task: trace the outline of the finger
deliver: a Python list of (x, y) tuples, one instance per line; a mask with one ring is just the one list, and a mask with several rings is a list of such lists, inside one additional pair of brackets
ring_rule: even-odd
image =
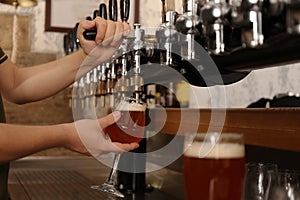
[(85, 30), (94, 28), (96, 26), (95, 22), (87, 20), (82, 20), (82, 22), (81, 20), (77, 29), (77, 38), (79, 38), (83, 37), (83, 33)]
[(93, 21), (86, 20), (82, 20), (80, 24), (83, 29), (90, 29), (96, 26), (95, 22)]
[(115, 32), (113, 39), (113, 41), (111, 45), (115, 46), (119, 44), (119, 43), (123, 37), (123, 23), (121, 22), (117, 22), (115, 23), (116, 27)]
[(100, 119), (99, 118), (99, 123), (101, 127), (101, 128), (105, 128), (113, 124), (119, 120), (121, 116), (121, 113), (118, 111), (114, 111), (114, 112)]
[(139, 144), (137, 143), (132, 143), (126, 144), (114, 142), (113, 144), (121, 150), (119, 151), (131, 151), (139, 147)]
[(107, 22), (108, 21), (104, 19), (99, 17), (96, 17), (94, 20), (96, 24), (97, 30), (97, 34), (95, 40), (98, 45), (99, 45), (104, 41), (107, 27), (108, 26)]
[(128, 36), (128, 35), (130, 32), (131, 28), (129, 24), (125, 22), (123, 22), (123, 36), (126, 36), (124, 37)]
[(113, 41), (113, 37), (115, 33), (116, 28), (116, 24), (112, 21), (111, 20), (107, 20), (107, 26), (105, 35), (104, 39), (102, 43), (103, 46), (109, 46), (112, 41)]

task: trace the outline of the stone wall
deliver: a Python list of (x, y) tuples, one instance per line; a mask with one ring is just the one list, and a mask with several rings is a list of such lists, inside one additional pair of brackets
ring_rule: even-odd
[[(7, 120), (9, 123), (24, 124), (53, 124), (57, 123), (68, 122), (72, 120), (72, 117), (70, 109), (68, 106), (68, 101), (65, 97), (64, 92), (62, 92), (46, 100), (26, 105), (19, 106), (5, 101), (5, 105)], [(56, 54), (51, 53), (47, 53), (31, 52), (30, 49), (30, 29), (29, 31), (30, 16), (18, 16), (18, 20), (17, 29), (18, 29), (16, 42), (18, 47), (17, 51), (16, 62), (17, 67), (26, 67), (35, 65), (51, 61), (56, 59)], [(13, 45), (12, 37), (13, 31), (13, 14), (0, 14), (0, 34), (2, 37), (0, 45), (10, 57)]]
[[(63, 91), (58, 94), (45, 100), (24, 105), (16, 105), (4, 99), (5, 111), (7, 122), (12, 124), (35, 125), (44, 125), (64, 123), (73, 121), (72, 112), (68, 105), (68, 101), (65, 97), (65, 91)], [(2, 47), (9, 57), (11, 57), (13, 43), (17, 43), (18, 49), (17, 48), (16, 65), (19, 67), (27, 67), (55, 60), (57, 56), (56, 53), (50, 53), (32, 52), (30, 46), (30, 30), (29, 25), (31, 16), (18, 16), (17, 35), (17, 41), (13, 42), (12, 38), (13, 30), (13, 15), (8, 13), (2, 13), (0, 16), (0, 33), (1, 37), (0, 46)], [(36, 155), (61, 155), (70, 154), (70, 152), (63, 149), (54, 149), (42, 152)]]

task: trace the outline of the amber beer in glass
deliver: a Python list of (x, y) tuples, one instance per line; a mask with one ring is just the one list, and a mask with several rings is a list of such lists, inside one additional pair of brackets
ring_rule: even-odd
[(208, 133), (206, 134), (197, 134), (192, 144), (186, 151), (184, 155), (184, 167), (185, 189), (186, 199), (189, 200), (242, 200), (245, 172), (245, 150), (243, 142), (243, 136), (240, 134), (228, 134)]
[(137, 143), (141, 141), (141, 140), (144, 136), (145, 121), (146, 115), (145, 113), (146, 109), (146, 105), (142, 102), (138, 102), (137, 100), (133, 99), (130, 99), (126, 100), (122, 100), (116, 108), (115, 110), (117, 110), (121, 112), (121, 118), (114, 124), (104, 129), (104, 132), (109, 135), (110, 139), (114, 142), (127, 143), (137, 142)]

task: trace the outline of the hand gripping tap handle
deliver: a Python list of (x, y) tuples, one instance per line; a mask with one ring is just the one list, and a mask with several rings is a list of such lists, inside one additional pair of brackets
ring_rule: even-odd
[[(84, 31), (84, 33), (83, 34), (85, 39), (90, 40), (95, 40), (96, 34), (97, 34), (97, 30), (96, 29), (93, 29), (89, 30)], [(105, 3), (101, 3), (99, 6), (99, 15), (101, 18), (108, 19), (107, 8), (106, 4)]]
[[(120, 5), (121, 9), (121, 13), (120, 13), (122, 21), (125, 22), (128, 20), (130, 11), (130, 0), (121, 0)], [(117, 7), (117, 0), (110, 0), (109, 3), (110, 16), (110, 20), (117, 21), (117, 14), (118, 16)], [(95, 40), (95, 39), (97, 32), (97, 31), (93, 29), (94, 30), (86, 30), (83, 34), (85, 39), (90, 40)], [(99, 16), (102, 18), (107, 19), (107, 8), (106, 4), (102, 3), (99, 7)]]

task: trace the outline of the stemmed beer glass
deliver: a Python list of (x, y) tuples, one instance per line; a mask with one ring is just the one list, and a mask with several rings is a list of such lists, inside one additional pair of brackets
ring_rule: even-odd
[[(111, 141), (114, 142), (127, 143), (140, 142), (144, 136), (144, 132), (146, 113), (145, 114), (146, 108), (146, 104), (142, 102), (138, 99), (126, 97), (123, 97), (120, 101), (116, 106), (115, 111), (120, 111), (121, 115), (120, 119), (114, 124), (104, 129), (104, 133), (108, 136)], [(115, 153), (114, 159), (111, 171), (108, 178), (106, 182), (101, 185), (97, 185), (91, 186), (91, 188), (112, 194), (122, 198), (125, 196), (121, 192), (116, 189), (115, 185), (114, 176), (117, 170), (118, 164), (120, 159), (121, 153)]]
[(247, 163), (246, 166), (246, 174), (245, 185), (244, 200), (262, 200), (264, 199), (266, 190), (267, 190), (269, 178), (269, 174), (272, 170), (272, 172), (277, 172), (278, 168), (276, 164), (272, 163)]
[(267, 188), (264, 200), (300, 200), (300, 188), (299, 173), (298, 171), (288, 170), (279, 170), (277, 171), (269, 171), (269, 175), (268, 188)]

